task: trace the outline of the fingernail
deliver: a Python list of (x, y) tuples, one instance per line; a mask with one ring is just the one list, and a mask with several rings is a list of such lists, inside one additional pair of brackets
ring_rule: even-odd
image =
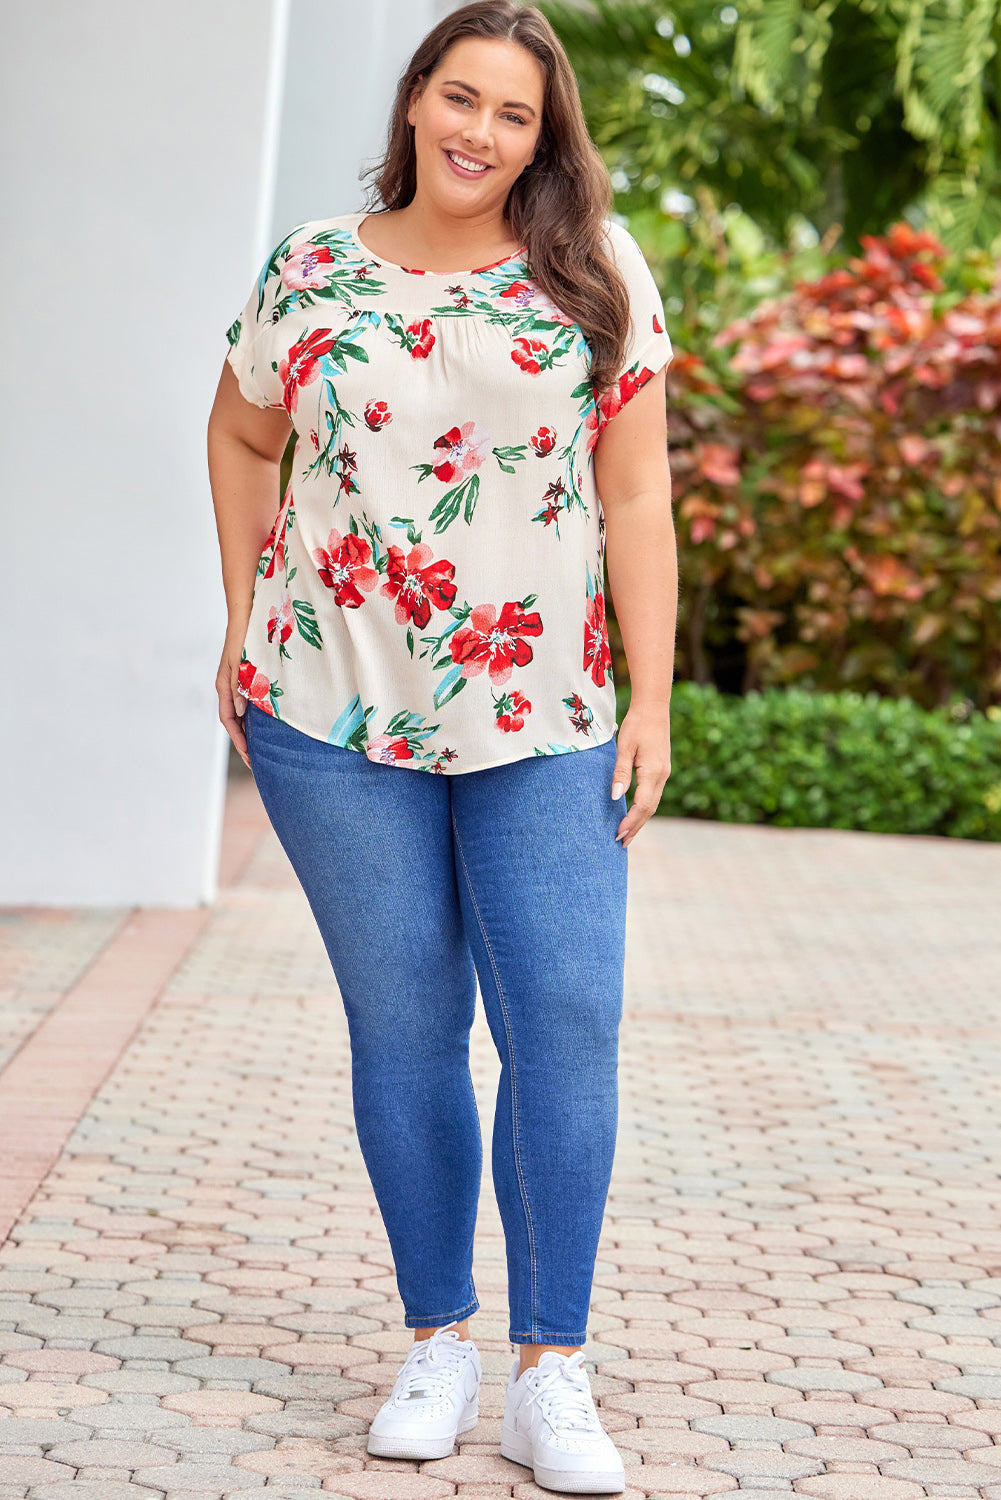
[(620, 783), (616, 782), (612, 786), (611, 796), (614, 801), (623, 795), (624, 788)]

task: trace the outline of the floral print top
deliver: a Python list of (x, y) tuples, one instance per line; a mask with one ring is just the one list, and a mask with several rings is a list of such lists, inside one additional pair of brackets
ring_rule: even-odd
[(273, 250), (229, 335), (229, 358), (244, 398), (262, 408), (285, 408), (296, 434), (292, 473), (260, 561), (239, 674), (239, 692), (258, 707), (310, 735), (390, 765), (453, 774), (602, 743), (616, 734), (616, 709), (604, 604), (605, 523), (593, 476), (593, 446), (607, 422), (673, 356), (659, 291), (637, 243), (625, 228), (607, 219), (604, 232), (630, 292), (631, 332), (624, 367), (612, 387), (596, 393), (587, 376), (588, 347), (581, 330), (533, 284), (524, 251), (463, 273), (424, 272), (397, 265), (367, 250), (356, 232), (365, 211), (300, 224)]

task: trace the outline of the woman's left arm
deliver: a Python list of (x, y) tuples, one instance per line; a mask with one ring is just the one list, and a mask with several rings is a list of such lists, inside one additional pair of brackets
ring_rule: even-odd
[(595, 480), (606, 520), (605, 567), (628, 666), (631, 687), (630, 704), (618, 732), (618, 753), (610, 795), (615, 799), (630, 787), (635, 766), (637, 781), (635, 795), (616, 835), (626, 848), (649, 817), (655, 813), (671, 769), (670, 702), (673, 681), (678, 597), (678, 570), (666, 426), (666, 368), (662, 368), (643, 385), (605, 426), (594, 449)]

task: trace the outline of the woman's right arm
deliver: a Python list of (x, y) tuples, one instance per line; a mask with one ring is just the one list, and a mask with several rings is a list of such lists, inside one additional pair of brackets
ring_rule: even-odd
[(226, 636), (216, 681), (219, 703), (219, 716), (237, 750), (249, 769), (243, 720), (246, 704), (237, 689), (240, 655), (250, 615), (258, 562), (279, 509), (281, 460), (291, 432), (290, 418), (283, 409), (258, 407), (244, 398), (229, 360), (225, 361), (209, 420), (207, 438), (209, 476), (217, 527), (228, 618)]

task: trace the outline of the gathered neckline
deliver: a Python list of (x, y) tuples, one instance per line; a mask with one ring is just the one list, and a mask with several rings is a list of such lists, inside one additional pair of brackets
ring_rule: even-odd
[(440, 277), (468, 277), (509, 263), (522, 258), (526, 252), (524, 246), (508, 255), (490, 263), (472, 268), (444, 271), (437, 271), (408, 267), (392, 261), (368, 247), (362, 242), (358, 233), (358, 225), (370, 215), (368, 209), (351, 214), (348, 225), (349, 232), (357, 247), (365, 254), (379, 263), (410, 275)]

